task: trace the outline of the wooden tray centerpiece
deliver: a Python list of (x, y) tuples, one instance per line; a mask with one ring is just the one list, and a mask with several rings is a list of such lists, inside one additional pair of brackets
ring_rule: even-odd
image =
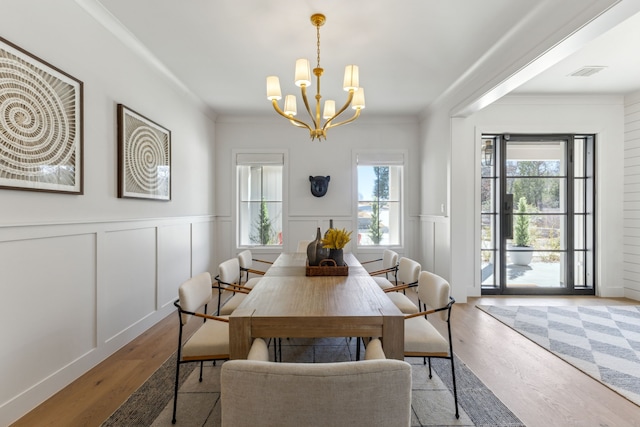
[[(350, 240), (351, 232), (347, 232), (346, 229), (334, 229), (331, 221), (331, 226), (327, 231), (324, 237), (321, 241), (322, 248), (329, 249), (329, 258), (321, 259), (317, 266), (313, 266), (309, 265), (309, 258), (307, 258), (306, 269), (306, 276), (348, 276), (348, 267), (343, 260), (343, 249)], [(318, 228), (318, 235), (317, 240), (319, 240), (320, 234), (320, 228)]]
[(329, 258), (321, 260), (318, 266), (310, 266), (307, 259), (306, 268), (306, 276), (348, 276), (348, 265), (337, 265), (335, 260)]

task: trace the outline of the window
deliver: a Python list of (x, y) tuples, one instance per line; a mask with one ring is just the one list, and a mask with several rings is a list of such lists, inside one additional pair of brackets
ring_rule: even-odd
[(402, 215), (402, 186), (404, 155), (400, 153), (369, 153), (357, 155), (358, 209), (358, 246), (401, 245)]
[(269, 153), (259, 154), (237, 153), (236, 162), (238, 190), (238, 212), (237, 217), (239, 246), (261, 246), (282, 245), (283, 189), (283, 155), (279, 153), (275, 154)]

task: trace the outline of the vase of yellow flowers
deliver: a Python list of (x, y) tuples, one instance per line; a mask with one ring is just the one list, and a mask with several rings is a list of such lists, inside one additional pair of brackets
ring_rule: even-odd
[(337, 266), (344, 266), (343, 251), (344, 247), (349, 243), (352, 232), (347, 232), (346, 229), (338, 229), (330, 228), (327, 232), (322, 241), (323, 248), (329, 249), (329, 258), (334, 260)]

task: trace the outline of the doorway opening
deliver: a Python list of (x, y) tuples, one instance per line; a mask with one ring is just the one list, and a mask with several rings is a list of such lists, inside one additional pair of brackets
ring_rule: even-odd
[(594, 272), (595, 156), (595, 135), (538, 135), (488, 134), (482, 136), (481, 144), (481, 278), (482, 294), (595, 294)]

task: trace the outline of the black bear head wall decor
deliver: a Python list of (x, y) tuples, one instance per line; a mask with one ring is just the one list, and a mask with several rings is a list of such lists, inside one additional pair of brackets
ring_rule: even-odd
[(330, 179), (330, 176), (309, 176), (309, 180), (311, 184), (311, 192), (313, 196), (318, 197), (323, 197), (327, 192)]

